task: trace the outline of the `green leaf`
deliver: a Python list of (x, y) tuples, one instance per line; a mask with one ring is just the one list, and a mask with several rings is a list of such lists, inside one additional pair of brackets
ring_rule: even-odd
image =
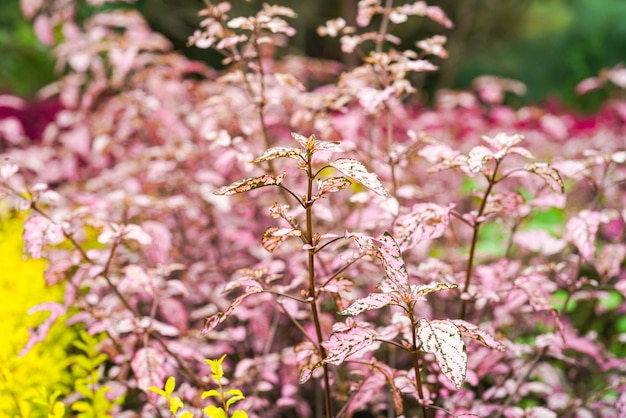
[(187, 412), (182, 413), (179, 418), (193, 418), (193, 414), (192, 413), (187, 411)]
[(248, 418), (248, 414), (244, 411), (240, 410), (235, 410), (231, 416), (231, 418)]

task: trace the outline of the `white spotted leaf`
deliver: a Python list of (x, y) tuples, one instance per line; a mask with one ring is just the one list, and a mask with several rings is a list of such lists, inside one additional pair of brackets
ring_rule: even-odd
[(465, 379), (467, 368), (467, 355), (459, 328), (452, 321), (446, 320), (437, 320), (429, 321), (424, 319), (420, 319), (417, 324), (416, 335), (420, 342), (422, 350), (434, 354), (438, 365), (443, 374), (448, 378), (457, 389), (461, 388)]
[(301, 231), (296, 229), (290, 228), (280, 228), (273, 226), (269, 226), (264, 232), (263, 237), (261, 242), (263, 246), (268, 252), (272, 252), (285, 240), (289, 237), (298, 237), (302, 235)]
[(344, 150), (340, 147), (339, 143), (330, 141), (314, 140), (314, 150), (319, 151), (344, 152), (342, 151)]
[(425, 240), (438, 238), (443, 235), (449, 223), (450, 213), (453, 206), (443, 207), (434, 203), (419, 203), (414, 205), (409, 213), (399, 216), (395, 221), (393, 225), (393, 234), (399, 245), (401, 250), (404, 251), (411, 249), (418, 243)]
[(540, 176), (553, 191), (561, 193), (564, 193), (565, 190), (563, 181), (558, 171), (547, 164), (547, 163), (536, 162), (528, 164), (524, 167), (525, 170)]
[(338, 170), (348, 177), (356, 181), (365, 187), (379, 195), (385, 197), (390, 197), (389, 193), (377, 175), (368, 171), (364, 165), (357, 160), (345, 158), (340, 158), (330, 163), (330, 165)]
[(301, 154), (301, 150), (289, 147), (275, 147), (269, 149), (264, 152), (253, 161), (255, 163), (272, 160), (279, 158), (292, 158), (297, 159)]
[(596, 237), (600, 223), (604, 220), (601, 212), (583, 210), (576, 216), (569, 219), (566, 225), (566, 229), (565, 238), (575, 245), (584, 260), (593, 261), (595, 257), (596, 247)]
[(284, 179), (286, 174), (284, 171), (281, 175), (275, 176), (267, 174), (255, 177), (249, 177), (233, 183), (228, 186), (224, 186), (212, 192), (217, 195), (232, 195), (249, 191), (255, 189), (267, 186), (280, 185)]
[(330, 177), (322, 180), (318, 180), (318, 193), (314, 197), (314, 199), (318, 199), (323, 198), (325, 194), (337, 192), (344, 189), (352, 184), (350, 180), (345, 177)]
[(388, 279), (395, 286), (395, 290), (403, 294), (408, 293), (408, 281), (409, 277), (407, 269), (402, 257), (400, 248), (394, 238), (388, 233), (386, 232), (376, 240), (379, 242), (376, 244), (380, 258), (382, 259), (384, 270)]
[(357, 299), (348, 307), (338, 312), (341, 315), (356, 316), (362, 312), (375, 309), (379, 309), (390, 304), (395, 298), (393, 294), (389, 293), (372, 293), (365, 297)]
[(362, 351), (374, 344), (376, 333), (365, 324), (362, 325), (354, 324), (347, 329), (332, 333), (330, 337), (327, 341), (322, 342), (322, 346), (326, 349), (326, 357), (323, 362), (330, 364), (339, 365), (343, 363), (345, 359)]
[(455, 319), (456, 320), (451, 320), (459, 329), (463, 335), (477, 341), (486, 346), (493, 349), (500, 351), (504, 351), (505, 347), (502, 343), (495, 339), (492, 335), (473, 324), (463, 320)]

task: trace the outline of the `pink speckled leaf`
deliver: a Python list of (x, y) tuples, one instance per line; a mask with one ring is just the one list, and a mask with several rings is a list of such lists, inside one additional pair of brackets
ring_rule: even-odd
[(584, 260), (590, 261), (594, 259), (596, 247), (596, 237), (602, 217), (602, 213), (587, 210), (583, 210), (576, 216), (569, 219), (566, 225), (566, 231), (565, 238), (570, 242), (574, 244), (580, 253)]
[(302, 235), (301, 231), (296, 229), (290, 228), (281, 228), (273, 226), (269, 226), (264, 232), (263, 237), (261, 242), (263, 246), (268, 252), (272, 252), (278, 248), (283, 241), (290, 237), (298, 237)]
[(621, 270), (621, 265), (626, 256), (626, 245), (620, 243), (615, 244), (605, 244), (600, 251), (594, 265), (596, 269), (603, 277), (610, 278), (618, 276)]
[(477, 341), (490, 348), (500, 351), (504, 351), (505, 347), (502, 343), (498, 341), (490, 334), (482, 330), (477, 326), (464, 320), (456, 319), (450, 321), (457, 326), (463, 335)]
[(61, 226), (52, 222), (48, 219), (39, 215), (35, 215), (28, 218), (24, 225), (23, 239), (25, 243), (26, 251), (34, 258), (40, 258), (42, 255), (43, 248), (48, 245), (55, 245), (65, 241), (65, 236)]
[(244, 280), (239, 284), (242, 286), (246, 286), (244, 292), (233, 300), (230, 305), (225, 311), (216, 313), (207, 319), (202, 333), (207, 333), (214, 329), (218, 325), (225, 321), (232, 313), (236, 307), (242, 303), (248, 296), (262, 292), (263, 290), (262, 286), (254, 280), (248, 279), (249, 280)]
[(137, 382), (137, 387), (147, 392), (150, 386), (163, 387), (166, 373), (164, 368), (165, 360), (166, 360), (164, 354), (160, 351), (151, 347), (145, 347), (139, 349), (135, 354), (131, 362), (131, 367), (135, 375)]
[(389, 293), (372, 293), (365, 297), (357, 299), (348, 307), (338, 312), (338, 314), (343, 315), (355, 316), (362, 312), (375, 309), (379, 309), (390, 304), (395, 299), (393, 294)]
[(286, 173), (284, 172), (277, 176), (266, 174), (261, 176), (245, 178), (245, 179), (232, 183), (231, 185), (222, 187), (214, 191), (214, 194), (219, 195), (232, 195), (245, 192), (266, 186), (281, 185)]
[(376, 240), (380, 243), (377, 245), (378, 253), (382, 260), (384, 270), (388, 279), (395, 286), (396, 290), (402, 293), (408, 293), (408, 272), (402, 256), (400, 248), (394, 238), (388, 233), (386, 232)]
[(450, 290), (459, 287), (455, 284), (451, 284), (440, 282), (433, 282), (426, 284), (414, 284), (410, 285), (410, 290), (413, 295), (424, 296), (428, 295), (428, 294), (444, 290)]
[(345, 158), (340, 158), (330, 163), (330, 165), (338, 170), (348, 177), (356, 181), (365, 187), (379, 195), (385, 197), (390, 197), (389, 193), (377, 175), (368, 171), (363, 164), (356, 160)]
[(326, 349), (327, 355), (323, 362), (330, 364), (337, 365), (342, 364), (347, 358), (371, 346), (375, 341), (376, 333), (366, 325), (352, 324), (354, 325), (346, 330), (332, 333), (328, 341), (322, 342), (322, 346)]
[(314, 199), (318, 199), (329, 193), (334, 193), (344, 189), (348, 187), (352, 184), (350, 180), (345, 177), (330, 177), (322, 180), (318, 180), (318, 193), (314, 197)]
[(524, 169), (541, 177), (552, 190), (563, 194), (565, 190), (563, 181), (558, 171), (545, 163), (535, 162), (536, 163), (527, 164)]
[(446, 320), (438, 320), (428, 321), (424, 319), (419, 319), (417, 326), (416, 335), (421, 343), (421, 350), (434, 354), (437, 362), (442, 372), (453, 384), (457, 389), (461, 388), (465, 379), (467, 368), (467, 356), (464, 343), (461, 337), (461, 333), (459, 329), (452, 321)]
[(420, 203), (414, 205), (409, 213), (399, 216), (395, 221), (393, 225), (393, 234), (402, 252), (412, 248), (421, 241), (441, 237), (444, 233), (448, 225), (452, 206), (443, 207), (434, 203)]
[(297, 159), (301, 154), (301, 150), (289, 147), (274, 147), (276, 148), (271, 148), (262, 153), (260, 156), (253, 160), (254, 164), (255, 163), (272, 160), (279, 158), (292, 158)]

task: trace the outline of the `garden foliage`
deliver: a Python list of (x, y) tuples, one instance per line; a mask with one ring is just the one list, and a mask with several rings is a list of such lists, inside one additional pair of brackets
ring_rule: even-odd
[[(359, 52), (363, 63), (354, 68), (279, 53), (295, 32), (297, 15), (288, 7), (264, 4), (255, 16), (231, 16), (229, 2), (209, 3), (200, 13), (201, 25), (188, 42), (223, 53), (226, 70), (219, 72), (179, 55), (133, 11), (92, 0), (94, 14), (77, 16), (73, 0), (21, 1), (42, 42), (53, 45), (61, 77), (40, 94), (57, 97), (63, 108), (38, 140), (25, 137), (19, 123), (5, 121), (1, 131), (8, 146), (0, 170), (3, 198), (17, 209), (30, 209), (23, 236), (29, 255), (47, 259), (46, 282), (65, 284), (64, 302), (43, 304), (53, 315), (31, 335), (28, 348), (42, 338), (49, 323), (70, 311), (69, 323), (83, 325), (89, 335), (105, 335), (97, 344), (99, 354), (81, 349), (92, 360), (76, 397), (87, 399), (81, 405), (121, 417), (175, 415), (184, 403), (184, 417), (208, 414), (203, 394), (224, 401), (209, 412), (223, 417), (235, 398), (238, 417), (350, 417), (368, 410), (373, 416), (610, 417), (626, 415), (625, 243), (625, 142), (626, 103), (617, 96), (598, 114), (585, 118), (561, 110), (527, 107), (517, 110), (505, 106), (506, 95), (524, 93), (522, 83), (490, 76), (477, 78), (473, 92), (439, 91), (434, 108), (423, 108), (415, 82), (423, 73), (437, 70), (428, 57), (447, 57), (444, 35), (421, 40), (411, 50), (399, 50), (393, 27), (427, 18), (441, 25), (442, 33), (453, 24), (440, 8), (422, 2), (360, 0), (354, 28), (339, 16), (318, 30), (320, 36), (337, 37), (345, 53)], [(618, 68), (585, 85), (595, 88), (621, 78)], [(234, 372), (223, 383), (222, 361)]]
[[(47, 287), (42, 276), (46, 266), (43, 260), (23, 260), (22, 224), (24, 220), (23, 216), (16, 217), (8, 216), (5, 209), (0, 225), (0, 315), (3, 319), (0, 325), (0, 334), (3, 338), (0, 348), (0, 416), (11, 417), (47, 417), (50, 409), (46, 402), (53, 393), (68, 395), (72, 382), (71, 374), (66, 371), (66, 351), (75, 335), (72, 329), (65, 327), (60, 323), (52, 327), (45, 342), (37, 345), (24, 356), (19, 355), (29, 339), (28, 328), (37, 326), (48, 316), (46, 310), (47, 303), (62, 300), (63, 290), (61, 286)], [(38, 308), (32, 307), (36, 304), (43, 304)], [(41, 392), (44, 387), (48, 393)]]

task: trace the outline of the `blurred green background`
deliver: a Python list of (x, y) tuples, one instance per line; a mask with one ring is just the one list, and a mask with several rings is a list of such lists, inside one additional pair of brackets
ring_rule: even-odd
[[(514, 104), (543, 103), (549, 98), (578, 110), (594, 111), (605, 98), (603, 91), (593, 92), (583, 97), (577, 96), (574, 91), (576, 84), (584, 78), (596, 75), (602, 69), (626, 61), (626, 0), (431, 0), (429, 4), (441, 6), (456, 24), (452, 30), (441, 28), (423, 19), (413, 19), (393, 30), (396, 35), (401, 36), (407, 47), (425, 36), (440, 33), (448, 37), (449, 60), (436, 62), (442, 69), (427, 80), (426, 89), (470, 87), (473, 77), (488, 74), (517, 79), (528, 85), (528, 94)], [(47, 48), (37, 42), (30, 28), (30, 24), (21, 17), (18, 0), (1, 0), (0, 7), (0, 91), (31, 97), (41, 86), (55, 79), (53, 60)], [(342, 15), (349, 21), (353, 19), (357, 0), (277, 0), (274, 2), (292, 7), (300, 16), (295, 23), (298, 33), (287, 52), (341, 60), (337, 40), (316, 37), (316, 27), (327, 19)], [(199, 21), (197, 13), (204, 5), (203, 0), (140, 0), (133, 5), (145, 15), (153, 28), (169, 37), (177, 49), (192, 58), (206, 61), (215, 66), (219, 66), (219, 56), (208, 51), (186, 46), (187, 37), (196, 29)], [(245, 14), (253, 14), (262, 1), (233, 0), (233, 5)]]

